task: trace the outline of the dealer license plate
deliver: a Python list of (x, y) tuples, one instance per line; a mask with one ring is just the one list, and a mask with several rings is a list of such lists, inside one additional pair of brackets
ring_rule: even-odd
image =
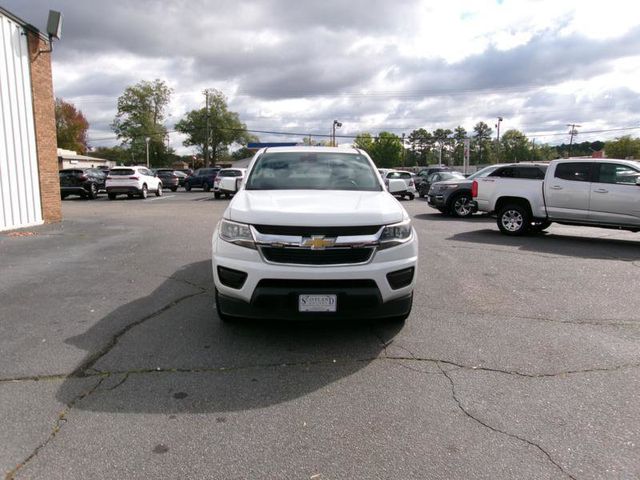
[(337, 312), (337, 295), (333, 294), (321, 295), (314, 295), (304, 294), (299, 296), (299, 312)]

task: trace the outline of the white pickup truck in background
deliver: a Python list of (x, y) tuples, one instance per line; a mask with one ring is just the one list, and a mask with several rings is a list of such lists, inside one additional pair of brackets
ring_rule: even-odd
[[(522, 235), (528, 232), (542, 231), (553, 223), (621, 229), (640, 232), (640, 162), (631, 160), (605, 159), (563, 159), (550, 162), (548, 166), (544, 164), (516, 164), (498, 169), (489, 176), (476, 179), (472, 187), (473, 207), (479, 211), (497, 214), (497, 224), (501, 232), (508, 235)], [(523, 172), (533, 168), (546, 172), (541, 179)]]

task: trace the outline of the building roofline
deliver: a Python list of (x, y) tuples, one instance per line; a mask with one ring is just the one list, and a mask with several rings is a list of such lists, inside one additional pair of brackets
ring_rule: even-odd
[(6, 16), (11, 20), (18, 24), (25, 29), (39, 36), (43, 41), (50, 42), (49, 37), (45, 33), (41, 32), (38, 28), (22, 19), (4, 8), (5, 7), (0, 6), (0, 14)]

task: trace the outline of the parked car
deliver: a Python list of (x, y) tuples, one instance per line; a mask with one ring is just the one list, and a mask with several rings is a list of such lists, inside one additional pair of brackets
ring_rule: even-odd
[(471, 204), (472, 198), (471, 192), (473, 179), (487, 176), (505, 164), (498, 164), (486, 167), (463, 179), (458, 178), (447, 180), (443, 180), (432, 183), (429, 191), (427, 197), (428, 204), (437, 209), (444, 214), (450, 214), (459, 217), (466, 217), (472, 214)]
[(219, 199), (223, 194), (227, 198), (236, 193), (240, 188), (244, 177), (246, 173), (246, 169), (242, 168), (224, 168), (219, 171), (214, 183), (214, 198)]
[(435, 172), (430, 175), (420, 183), (417, 187), (418, 193), (420, 197), (426, 197), (432, 184), (438, 182), (446, 180), (457, 179), (464, 179), (465, 177), (462, 173), (455, 171), (438, 171), (440, 172)]
[(177, 169), (175, 170), (183, 173), (188, 176), (193, 174), (194, 172), (194, 170), (190, 168), (187, 168), (183, 169)]
[(171, 169), (157, 169), (156, 172), (157, 177), (161, 179), (164, 188), (168, 188), (173, 192), (177, 191), (177, 190), (180, 185), (180, 177), (176, 174), (182, 172), (176, 172)]
[(253, 158), (243, 187), (228, 205), (212, 236), (212, 263), (215, 301), (219, 319), (225, 321), (240, 318), (285, 319), (363, 319), (384, 318), (402, 321), (410, 314), (417, 269), (418, 238), (407, 212), (391, 195), (407, 187), (401, 179), (390, 179), (387, 191), (371, 159), (362, 150), (331, 147), (276, 147), (260, 150)]
[(452, 170), (449, 167), (441, 165), (431, 165), (433, 166), (428, 166), (420, 170), (417, 174), (415, 184), (417, 190), (421, 183), (425, 181), (432, 174), (436, 172), (444, 171), (448, 171)]
[(175, 170), (174, 173), (178, 178), (179, 184), (180, 187), (184, 186), (185, 181), (188, 176), (189, 175), (181, 170)]
[(389, 169), (390, 170), (383, 169), (381, 174), (387, 188), (389, 184), (389, 180), (394, 179), (400, 179), (404, 181), (406, 186), (404, 190), (393, 193), (395, 194), (393, 195), (401, 198), (406, 197), (410, 200), (414, 199), (417, 192), (416, 190), (414, 181), (411, 172)]
[(203, 188), (203, 190), (208, 192), (213, 188), (216, 177), (221, 168), (217, 167), (212, 167), (208, 168), (202, 168), (198, 169), (185, 179), (184, 186), (186, 191), (190, 191), (193, 187), (199, 188)]
[(71, 168), (59, 170), (61, 198), (63, 199), (70, 195), (78, 195), (84, 198), (93, 199), (97, 198), (99, 191), (105, 189), (105, 175), (101, 170), (92, 168)]
[(133, 166), (131, 167), (114, 167), (107, 178), (106, 183), (106, 188), (109, 200), (114, 200), (120, 194), (125, 194), (130, 198), (136, 195), (143, 199), (147, 198), (149, 192), (155, 192), (155, 196), (161, 196), (163, 185), (161, 179), (153, 174), (150, 170), (145, 167), (139, 166)]

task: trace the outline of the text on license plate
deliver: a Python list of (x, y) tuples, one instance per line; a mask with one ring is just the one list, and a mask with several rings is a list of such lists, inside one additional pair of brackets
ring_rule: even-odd
[(337, 295), (333, 294), (318, 295), (319, 294), (303, 294), (299, 296), (299, 312), (337, 312)]

